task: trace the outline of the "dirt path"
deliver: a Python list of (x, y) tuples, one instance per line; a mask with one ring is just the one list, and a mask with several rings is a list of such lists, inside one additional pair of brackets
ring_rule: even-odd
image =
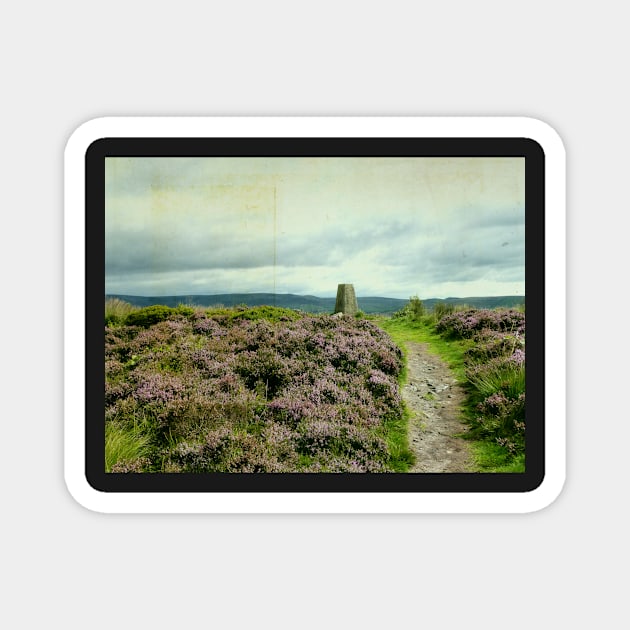
[(471, 457), (466, 441), (452, 436), (466, 431), (466, 425), (461, 421), (459, 409), (464, 400), (464, 392), (450, 369), (440, 358), (427, 352), (427, 344), (408, 342), (407, 346), (408, 352), (408, 372), (407, 383), (402, 390), (403, 398), (412, 413), (410, 421), (410, 445), (418, 460), (409, 472), (443, 473), (448, 472), (469, 472), (473, 470)]

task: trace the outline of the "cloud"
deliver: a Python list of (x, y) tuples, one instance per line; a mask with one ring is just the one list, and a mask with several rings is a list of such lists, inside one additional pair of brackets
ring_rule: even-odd
[(524, 202), (522, 164), (516, 161), (479, 161), (359, 160), (245, 160), (153, 159), (126, 158), (108, 164), (106, 204), (106, 280), (107, 292), (150, 295), (271, 291), (334, 295), (338, 282), (352, 282), (360, 294), (405, 297), (421, 291), (424, 297), (447, 297), (433, 292), (456, 291), (467, 298), (473, 290), (489, 295), (524, 293)]

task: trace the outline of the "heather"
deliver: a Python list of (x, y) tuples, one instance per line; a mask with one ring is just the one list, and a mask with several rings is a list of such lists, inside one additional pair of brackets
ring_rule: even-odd
[(508, 464), (518, 461), (524, 462), (525, 429), (525, 313), (516, 309), (493, 310), (481, 310), (469, 309), (447, 315), (437, 322), (436, 330), (448, 339), (469, 339), (473, 344), (464, 351), (464, 362), (471, 409), (470, 419), (471, 435), (501, 447), (503, 461)]
[(515, 309), (487, 310), (467, 309), (449, 314), (441, 318), (436, 325), (436, 331), (449, 338), (473, 338), (476, 334), (490, 331), (523, 334), (525, 327), (525, 316), (523, 312)]
[(159, 306), (132, 310), (105, 321), (106, 370), (105, 401), (107, 469), (116, 472), (378, 472), (404, 471), (412, 456), (401, 438), (405, 429), (403, 405), (397, 383), (402, 367), (402, 353), (389, 336), (372, 322), (354, 317), (311, 316), (297, 311), (268, 306), (207, 309)]

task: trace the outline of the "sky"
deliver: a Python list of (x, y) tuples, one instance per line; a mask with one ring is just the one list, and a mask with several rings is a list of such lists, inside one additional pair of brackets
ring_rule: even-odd
[(106, 158), (106, 294), (153, 296), (266, 292), (335, 297), (338, 283), (353, 283), (357, 296), (442, 298), (525, 294), (525, 158), (368, 158), (296, 158), (274, 157), (246, 158)]

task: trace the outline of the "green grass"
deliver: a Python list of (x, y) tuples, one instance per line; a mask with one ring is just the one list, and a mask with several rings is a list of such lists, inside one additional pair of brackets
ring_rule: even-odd
[(520, 473), (525, 471), (525, 459), (523, 454), (514, 457), (498, 444), (490, 442), (479, 441), (475, 441), (470, 443), (474, 462), (479, 472), (500, 473)]
[(111, 326), (124, 323), (128, 315), (139, 309), (126, 302), (117, 298), (110, 298), (105, 301), (105, 325)]
[(115, 465), (121, 463), (130, 463), (138, 460), (144, 456), (148, 452), (150, 439), (147, 434), (143, 433), (135, 428), (127, 428), (112, 421), (106, 423), (105, 430), (105, 462), (106, 472), (110, 472)]
[[(424, 343), (428, 344), (428, 350), (433, 354), (440, 356), (454, 372), (459, 381), (465, 382), (465, 378), (464, 351), (472, 346), (472, 342), (468, 340), (449, 341), (442, 338), (434, 329), (429, 316), (419, 321), (410, 321), (405, 319), (383, 318), (374, 322), (388, 333), (404, 353), (406, 362), (407, 350), (407, 343), (411, 342)], [(404, 377), (406, 380), (406, 364)]]
[(154, 305), (135, 310), (128, 314), (124, 322), (125, 324), (147, 328), (157, 323), (170, 319), (175, 315), (181, 315), (185, 317), (189, 317), (193, 315), (194, 311), (192, 307), (183, 306), (181, 305), (175, 308), (161, 305)]
[(519, 394), (525, 390), (525, 370), (524, 366), (514, 366), (504, 365), (491, 370), (480, 377), (470, 377), (470, 381), (479, 394), (480, 399), (485, 398), (497, 392), (502, 392), (511, 398), (517, 398)]
[[(300, 313), (291, 309), (264, 305), (266, 306), (247, 307), (243, 310), (233, 310), (229, 311), (229, 316), (231, 319), (257, 321), (263, 319), (272, 323), (276, 323), (282, 321), (294, 321), (304, 316)], [(208, 311), (210, 314), (212, 311)]]
[(407, 408), (402, 416), (393, 420), (387, 420), (386, 427), (387, 432), (386, 439), (391, 457), (388, 463), (394, 472), (407, 472), (411, 466), (415, 463), (415, 456), (413, 452), (409, 447), (408, 428), (411, 414)]

